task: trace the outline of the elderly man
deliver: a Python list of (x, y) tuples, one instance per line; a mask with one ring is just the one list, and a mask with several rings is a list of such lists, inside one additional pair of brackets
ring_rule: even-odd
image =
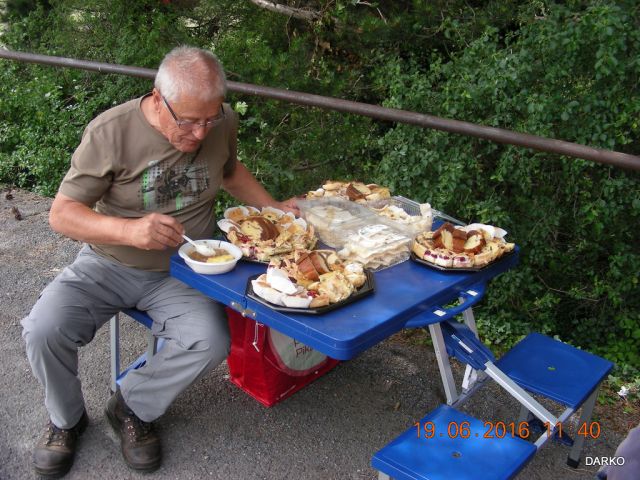
[(243, 203), (260, 207), (269, 205), (296, 212), (295, 201), (277, 202), (236, 158), (238, 118), (229, 105), (225, 104), (226, 82), (223, 69), (215, 56), (204, 50), (180, 46), (169, 53), (160, 64), (152, 93), (105, 111), (89, 124), (51, 207), (50, 224), (55, 231), (86, 243), (73, 263), (48, 285), (22, 324), (27, 353), (34, 374), (44, 387), (45, 405), (50, 417), (45, 433), (37, 445), (33, 457), (36, 473), (46, 476), (63, 476), (72, 466), (78, 438), (88, 423), (78, 372), (78, 348), (90, 342), (98, 329), (119, 310), (134, 307), (148, 312), (153, 320), (153, 334), (166, 340), (162, 349), (142, 368), (130, 372), (105, 407), (106, 417), (121, 439), (121, 448), (126, 463), (133, 469), (150, 472), (161, 464), (161, 444), (150, 423), (162, 415), (180, 393), (226, 358), (229, 348), (229, 336), (223, 307), (168, 275), (169, 259), (182, 242), (182, 233), (195, 238), (209, 238), (215, 229), (214, 202), (220, 187)]

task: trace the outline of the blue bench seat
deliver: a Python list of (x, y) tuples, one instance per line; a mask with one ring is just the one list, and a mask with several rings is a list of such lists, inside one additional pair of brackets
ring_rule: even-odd
[[(441, 405), (419, 421), (421, 431), (419, 436), (417, 426), (411, 427), (375, 454), (372, 459), (372, 467), (381, 472), (380, 478), (392, 478), (400, 480), (505, 480), (513, 478), (533, 456), (536, 451), (535, 445), (520, 438), (506, 435), (502, 438), (485, 438), (487, 428), (484, 422), (462, 413), (447, 405)], [(429, 433), (433, 432), (432, 438), (426, 438), (423, 427), (428, 421)]]
[[(582, 409), (578, 424), (578, 430), (585, 424), (589, 428), (599, 386), (613, 368), (613, 363), (600, 357), (549, 337), (538, 333), (531, 333), (516, 345), (495, 363), (498, 368), (521, 387), (529, 392), (541, 395), (566, 407), (565, 411), (558, 417), (561, 424), (579, 409)], [(582, 449), (586, 435), (564, 431), (561, 440), (573, 445), (567, 460), (568, 465), (575, 468), (579, 465)], [(526, 418), (521, 413), (521, 421)], [(543, 439), (536, 443), (541, 444)]]

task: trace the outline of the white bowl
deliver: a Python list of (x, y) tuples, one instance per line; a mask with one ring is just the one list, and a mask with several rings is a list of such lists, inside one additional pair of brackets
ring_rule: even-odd
[(215, 263), (208, 263), (194, 260), (188, 255), (196, 250), (193, 245), (186, 243), (181, 246), (178, 253), (195, 272), (203, 274), (219, 274), (228, 272), (234, 268), (237, 262), (242, 256), (241, 250), (236, 246), (226, 241), (214, 240), (195, 240), (195, 244), (203, 244), (209, 247), (216, 248), (220, 248), (224, 249), (231, 254), (234, 258), (225, 262)]

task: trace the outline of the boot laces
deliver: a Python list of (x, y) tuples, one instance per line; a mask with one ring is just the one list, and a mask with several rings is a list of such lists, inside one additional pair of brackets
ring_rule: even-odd
[(139, 442), (144, 440), (152, 433), (153, 429), (152, 424), (148, 422), (145, 422), (140, 419), (134, 414), (125, 417), (124, 422), (127, 435), (131, 438), (132, 442)]
[(74, 430), (70, 429), (63, 429), (59, 428), (49, 420), (46, 430), (46, 437), (45, 446), (66, 446), (69, 442), (73, 440), (75, 434)]

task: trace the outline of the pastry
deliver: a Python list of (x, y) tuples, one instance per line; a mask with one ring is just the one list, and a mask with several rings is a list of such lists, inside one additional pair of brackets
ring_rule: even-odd
[(323, 183), (322, 187), (316, 190), (309, 191), (306, 196), (307, 199), (314, 199), (326, 197), (340, 197), (360, 203), (364, 203), (391, 197), (389, 188), (378, 185), (373, 183), (367, 184), (357, 181), (343, 181), (329, 180)]
[(297, 308), (316, 308), (325, 306), (345, 300), (366, 282), (366, 277), (362, 265), (355, 263), (342, 263), (333, 250), (303, 250), (293, 252), (271, 260), (266, 273), (251, 282), (255, 294), (274, 304)]
[(446, 268), (478, 268), (483, 267), (496, 260), (506, 253), (510, 252), (515, 248), (515, 244), (505, 242), (503, 238), (507, 231), (489, 225), (475, 224), (464, 227), (456, 227), (446, 222), (436, 230), (423, 232), (416, 236), (411, 247), (414, 254), (419, 258), (427, 262)]
[(409, 258), (410, 237), (399, 233), (391, 227), (381, 224), (373, 224), (361, 228), (348, 236), (342, 249), (336, 252), (343, 262), (357, 262), (363, 264), (365, 268), (373, 270), (392, 265)]
[(228, 241), (239, 247), (242, 251), (244, 257), (259, 261), (268, 262), (272, 257), (288, 253), (298, 249), (310, 249), (314, 247), (317, 240), (315, 236), (315, 228), (303, 219), (297, 218), (291, 214), (272, 207), (266, 207), (260, 210), (253, 207), (239, 206), (227, 209), (224, 214), (225, 218), (218, 221), (219, 228), (226, 234)]

